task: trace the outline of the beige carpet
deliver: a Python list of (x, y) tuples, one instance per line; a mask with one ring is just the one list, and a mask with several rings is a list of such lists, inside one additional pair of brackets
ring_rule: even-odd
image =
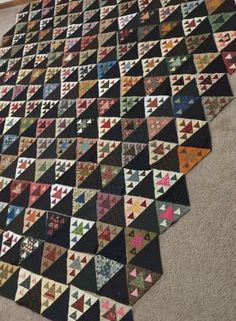
[[(164, 273), (161, 279), (136, 305), (134, 311), (134, 321), (236, 321), (236, 207), (235, 203), (236, 197), (236, 149), (234, 144), (236, 135), (236, 102), (232, 102), (211, 124), (211, 128), (213, 148), (213, 152), (204, 160), (187, 176), (191, 205), (191, 211), (168, 231), (161, 236), (161, 250)], [(42, 321), (46, 319), (4, 298), (0, 298), (0, 321)], [(0, 37), (12, 26), (15, 20), (15, 14), (21, 7), (0, 10)], [(236, 91), (236, 74), (233, 83)]]

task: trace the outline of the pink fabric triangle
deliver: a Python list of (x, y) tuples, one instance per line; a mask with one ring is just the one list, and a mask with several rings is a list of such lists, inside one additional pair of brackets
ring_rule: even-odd
[(105, 301), (102, 305), (103, 308), (107, 310), (109, 309), (109, 301), (107, 301), (109, 300)]
[(145, 283), (146, 282), (152, 283), (152, 277), (150, 273), (145, 279)]
[(136, 277), (137, 276), (137, 272), (136, 269), (133, 269), (130, 274), (131, 276)]
[(125, 314), (125, 310), (123, 306), (121, 307), (117, 310), (117, 314), (121, 315), (119, 316), (124, 316)]
[(131, 294), (131, 296), (139, 297), (138, 296), (138, 290), (136, 288)]
[(167, 219), (169, 221), (174, 221), (174, 214), (173, 207), (171, 206), (169, 206), (165, 211), (160, 214), (160, 218), (163, 219)]
[(170, 186), (170, 181), (168, 172), (164, 177), (157, 182), (158, 185), (166, 186)]

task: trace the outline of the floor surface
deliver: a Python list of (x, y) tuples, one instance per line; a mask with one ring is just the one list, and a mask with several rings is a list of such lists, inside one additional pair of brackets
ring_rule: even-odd
[[(191, 211), (176, 224), (161, 236), (161, 250), (164, 275), (142, 299), (136, 305), (134, 311), (134, 321), (236, 321), (236, 207), (235, 203), (236, 197), (236, 150), (235, 146), (236, 128), (236, 102), (232, 102), (210, 125), (212, 137), (213, 152), (188, 174), (187, 178), (191, 203)], [(0, 321), (42, 321), (46, 319), (4, 298), (0, 298)], [(0, 10), (0, 37), (14, 24), (16, 12), (22, 7)], [(236, 92), (236, 76), (232, 80)]]

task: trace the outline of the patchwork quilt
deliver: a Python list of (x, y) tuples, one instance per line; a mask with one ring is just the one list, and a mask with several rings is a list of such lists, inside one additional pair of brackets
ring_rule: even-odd
[(236, 7), (233, 0), (199, 0), (193, 1), (163, 0), (44, 0), (31, 3), (18, 14), (16, 24), (3, 38), (0, 54), (0, 294), (54, 321), (133, 321), (132, 307), (160, 277), (162, 272), (159, 244), (159, 236), (190, 209), (185, 175), (211, 151), (211, 142), (208, 123), (234, 98), (227, 78), (236, 70)]

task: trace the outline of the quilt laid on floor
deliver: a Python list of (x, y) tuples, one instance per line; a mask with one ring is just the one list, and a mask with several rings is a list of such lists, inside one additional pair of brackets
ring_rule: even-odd
[(4, 36), (0, 53), (0, 294), (54, 321), (133, 321), (132, 307), (160, 277), (162, 273), (158, 236), (188, 211), (190, 206), (185, 175), (211, 151), (211, 143), (208, 124), (233, 98), (227, 75), (236, 71), (236, 8), (233, 0), (199, 0), (186, 2), (178, 0), (45, 0), (29, 4), (17, 17), (17, 24)]

